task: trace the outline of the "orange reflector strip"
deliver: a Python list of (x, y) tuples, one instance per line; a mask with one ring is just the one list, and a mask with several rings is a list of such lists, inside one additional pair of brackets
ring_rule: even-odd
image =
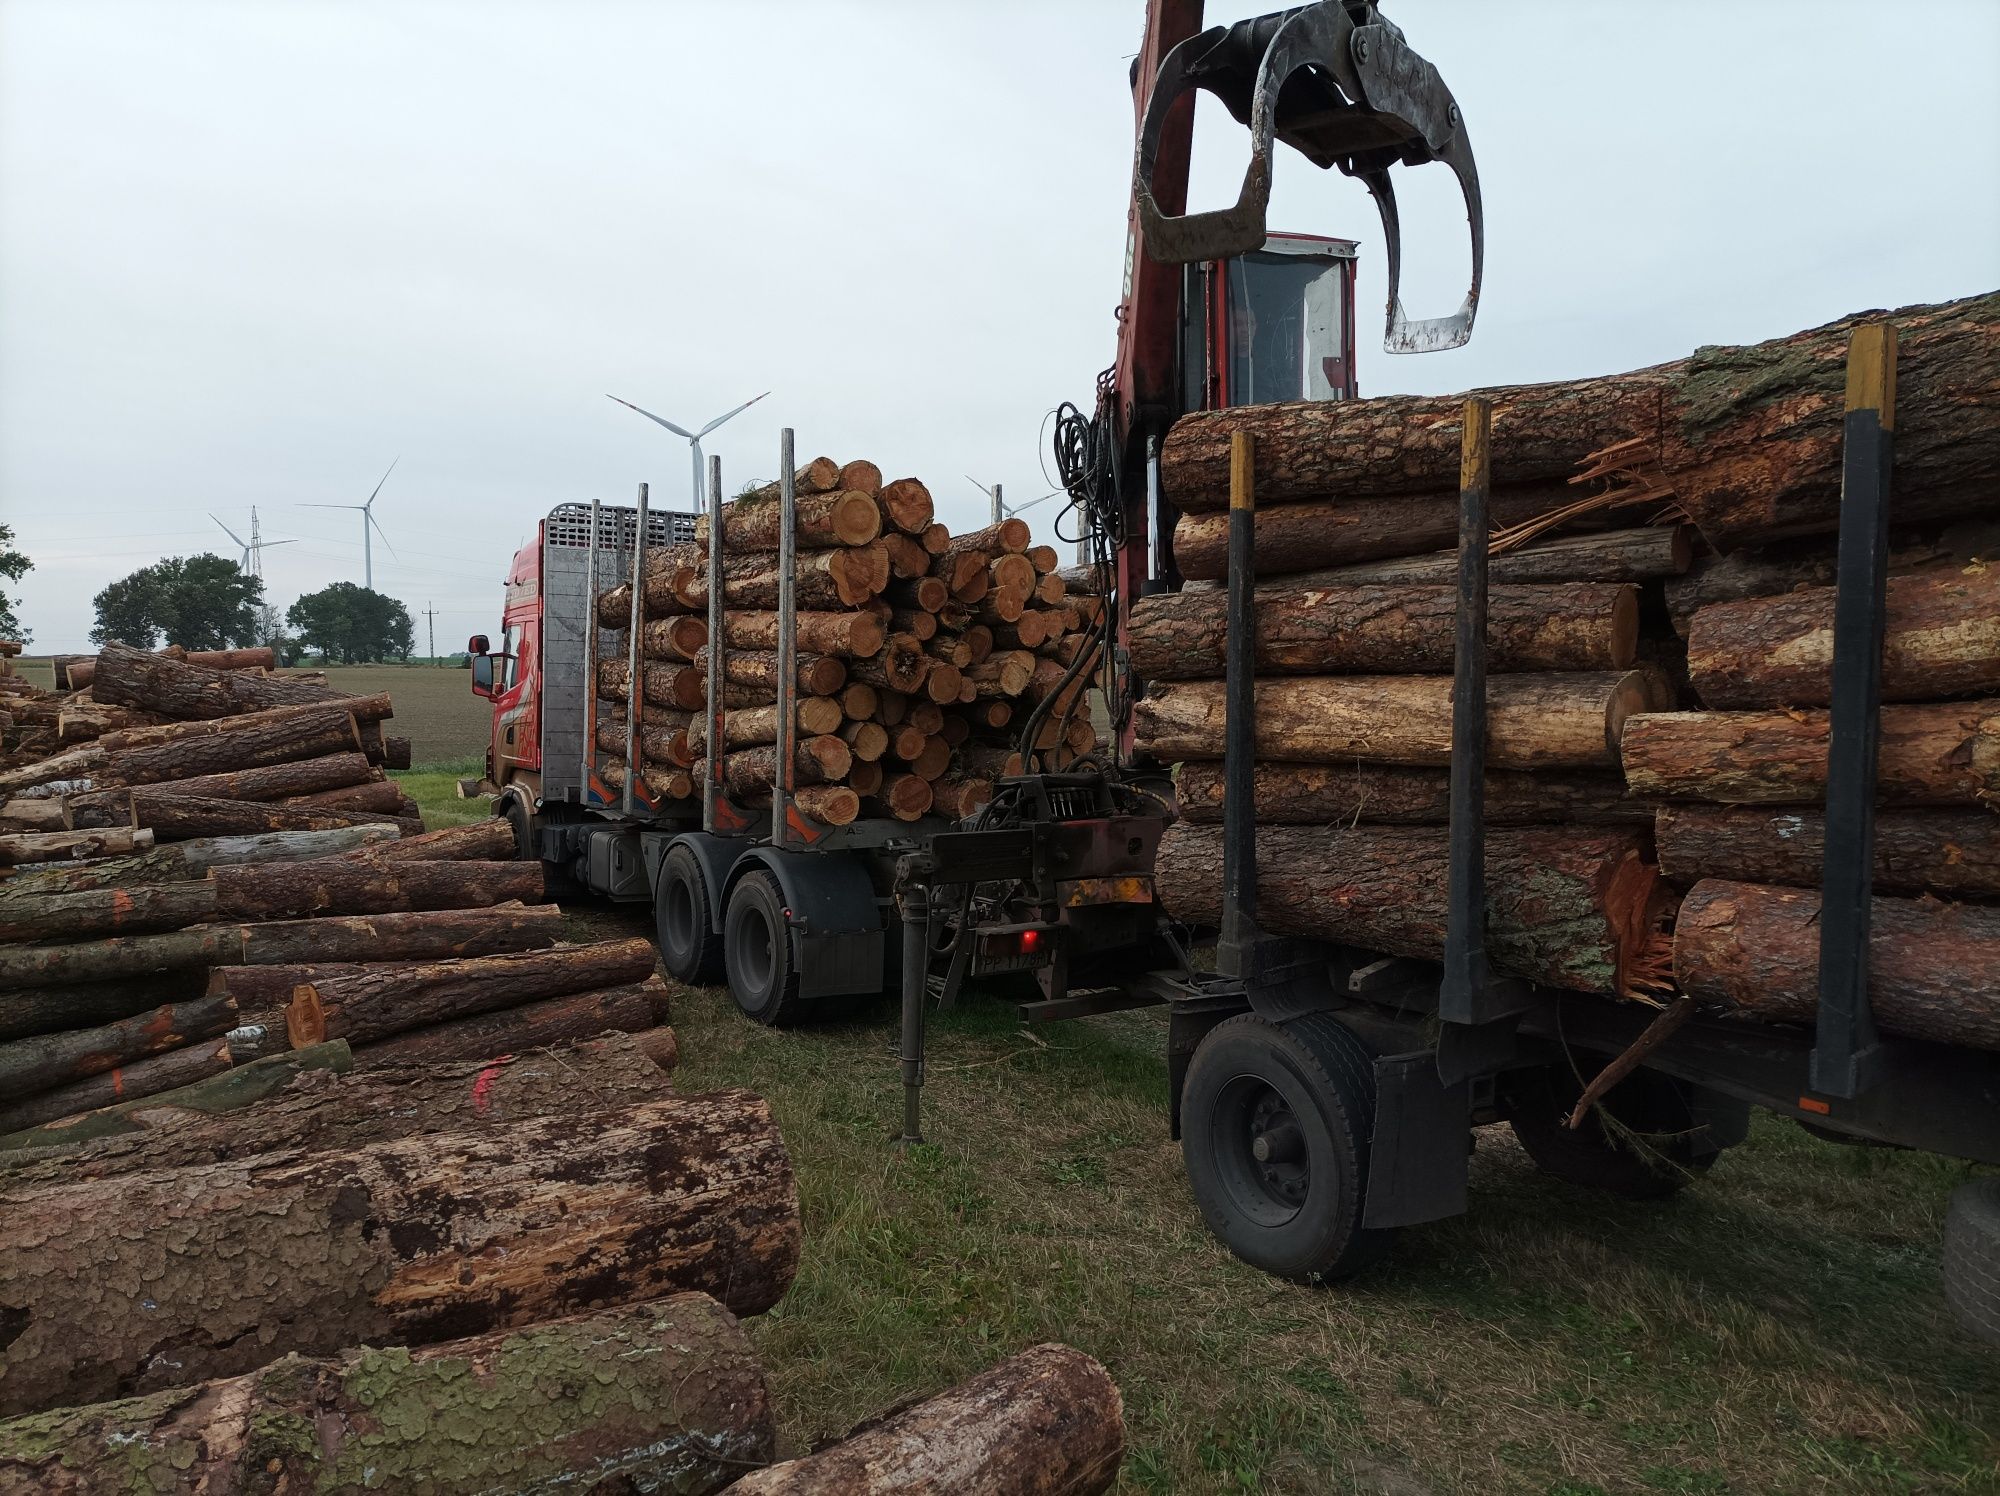
[(1810, 1096), (1801, 1096), (1797, 1103), (1799, 1109), (1821, 1115), (1830, 1115), (1832, 1109), (1830, 1103)]

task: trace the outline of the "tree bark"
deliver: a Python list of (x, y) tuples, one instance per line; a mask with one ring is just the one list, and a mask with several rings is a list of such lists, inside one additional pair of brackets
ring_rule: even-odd
[[(1818, 810), (1686, 805), (1659, 808), (1655, 838), (1662, 875), (1682, 886), (1709, 879), (1818, 888), (1823, 877), (1825, 818)], [(1878, 893), (1905, 894), (1931, 893), (1955, 898), (2000, 899), (2000, 817), (1982, 809), (1970, 811), (1932, 810), (1880, 811), (1875, 818), (1873, 882)]]
[[(1334, 588), (1268, 587), (1255, 589), (1256, 663), (1261, 674), (1377, 673), (1416, 674), (1452, 671), (1457, 588), (1431, 585), (1366, 585)], [(1638, 629), (1638, 592), (1630, 585), (1581, 583), (1561, 586), (1495, 586), (1489, 594), (1487, 635), (1489, 669), (1504, 671), (1628, 669), (1633, 663)], [(1134, 671), (1148, 681), (1222, 676), (1226, 657), (1226, 593), (1163, 593), (1134, 602), (1129, 643)]]
[(385, 778), (381, 780), (298, 796), (287, 797), (275, 803), (290, 809), (339, 812), (351, 811), (399, 817), (413, 817), (419, 814), (414, 801), (403, 792), (400, 785)]
[(193, 736), (109, 755), (100, 778), (107, 783), (138, 785), (179, 781), (361, 750), (361, 735), (353, 718), (343, 711), (328, 709), (226, 732)]
[(342, 854), (345, 860), (384, 863), (414, 861), (502, 861), (520, 856), (511, 824), (498, 816), (482, 821), (444, 828), (410, 837), (375, 841)]
[(1027, 522), (1016, 517), (1008, 517), (993, 525), (952, 537), (943, 553), (948, 557), (978, 554), (983, 562), (1002, 554), (1020, 554), (1026, 551), (1031, 539), (1031, 531)]
[[(529, 1119), (490, 1132), (426, 1135), (346, 1154), (283, 1152), (246, 1160), (37, 1189), (0, 1189), (0, 1319), (14, 1331), (0, 1379), (0, 1416), (136, 1393), (250, 1370), (283, 1345), (310, 1355), (360, 1343), (426, 1344), (693, 1289), (713, 1293), (736, 1313), (761, 1313), (780, 1298), (796, 1270), (801, 1234), (793, 1174), (765, 1102), (742, 1091), (659, 1100), (609, 1114)], [(147, 1312), (127, 1312), (119, 1282), (145, 1283)]]
[[(1451, 677), (1379, 676), (1375, 677), (1277, 677), (1257, 681), (1256, 753), (1260, 759), (1302, 762), (1368, 762), (1442, 766), (1451, 760)], [(1597, 768), (1617, 765), (1620, 732), (1628, 716), (1643, 708), (1643, 687), (1635, 674), (1597, 673), (1497, 676), (1488, 682), (1488, 764), (1495, 769)], [(1224, 741), (1225, 693), (1220, 680), (1158, 684), (1135, 708), (1138, 746), (1163, 761), (1220, 757)]]
[(392, 863), (327, 859), (310, 863), (215, 868), (210, 874), (218, 915), (224, 919), (304, 918), (319, 914), (381, 914), (421, 910), (478, 909), (513, 900), (532, 902), (542, 898), (544, 881), (541, 863), (480, 861), (407, 861)]
[[(858, 612), (799, 612), (797, 616), (796, 646), (800, 651), (861, 660), (880, 652), (887, 634), (881, 622), (869, 614)], [(732, 649), (775, 650), (777, 645), (778, 615), (774, 612), (735, 611), (724, 614), (725, 643)]]
[[(1822, 711), (1653, 713), (1636, 716), (1626, 723), (1621, 748), (1628, 787), (1636, 795), (1740, 804), (1779, 803), (1815, 804), (1824, 799), (1829, 713)], [(1881, 709), (1877, 798), (1891, 805), (1984, 805), (2000, 792), (2000, 700), (1957, 703), (1899, 704)]]
[(315, 701), (278, 707), (224, 718), (166, 723), (159, 725), (127, 728), (102, 735), (96, 744), (110, 754), (205, 736), (228, 733), (269, 726), (302, 716), (317, 717), (332, 710), (347, 714), (358, 723), (377, 723), (393, 715), (393, 702), (387, 693), (339, 698), (331, 702)]
[[(212, 1160), (206, 1151), (196, 1158), (182, 1157), (171, 1148), (141, 1154), (148, 1138), (166, 1135), (164, 1129), (197, 1117), (209, 1117), (250, 1107), (276, 1094), (307, 1070), (345, 1071), (352, 1062), (346, 1044), (335, 1043), (242, 1064), (192, 1083), (0, 1137), (0, 1176), (16, 1182), (67, 1183), (77, 1179)], [(265, 1133), (255, 1129), (244, 1143), (249, 1151), (288, 1145), (278, 1143), (262, 1144)]]
[(163, 973), (91, 983), (0, 990), (0, 1040), (71, 1029), (93, 1027), (151, 1010), (165, 1003), (180, 1003), (209, 994), (203, 969), (191, 966)]
[[(2000, 292), (1953, 302), (1863, 314), (1752, 347), (1702, 349), (1687, 360), (1626, 375), (1487, 391), (1494, 404), (1494, 480), (1508, 483), (1568, 477), (1599, 449), (1630, 439), (1645, 442), (1679, 505), (1718, 549), (1834, 529), (1838, 522), (1847, 337), (1862, 322), (1888, 321), (1898, 328), (1895, 511), (1904, 522), (1977, 512), (1990, 504), (1992, 475), (2000, 459), (2000, 431), (1989, 418), (2000, 393)], [(1172, 427), (1160, 453), (1163, 489), (1179, 508), (1219, 508), (1226, 502), (1228, 437), (1239, 428), (1256, 434), (1259, 501), (1341, 494), (1419, 493), (1449, 487), (1457, 471), (1461, 398), (1453, 396), (1242, 407), (1187, 416)]]
[(232, 1068), (232, 1055), (227, 1038), (196, 1042), (113, 1067), (61, 1086), (0, 1105), (0, 1134), (11, 1134), (197, 1082)]
[(667, 990), (662, 979), (654, 975), (644, 981), (610, 989), (541, 999), (498, 1011), (402, 1033), (381, 1042), (362, 1046), (356, 1053), (357, 1065), (401, 1067), (514, 1056), (612, 1033), (637, 1034), (654, 1028), (656, 1011), (665, 1006)]
[[(760, 705), (774, 701), (780, 673), (777, 654), (773, 651), (731, 649), (725, 653), (724, 678), (726, 683), (757, 689), (761, 699), (750, 704)], [(796, 689), (806, 695), (832, 695), (842, 690), (848, 678), (847, 662), (835, 656), (800, 653), (796, 661)], [(695, 662), (696, 668), (706, 674), (709, 656), (705, 653)]]
[[(1827, 706), (1831, 701), (1835, 588), (1828, 586), (1704, 607), (1694, 615), (1688, 635), (1688, 661), (1691, 681), (1706, 706), (1717, 709)], [(1912, 701), (2000, 692), (2000, 574), (1989, 570), (1932, 569), (1888, 579), (1880, 693), (1886, 701)]]
[[(778, 720), (775, 706), (762, 706), (728, 713), (725, 720), (725, 748), (732, 749), (776, 743)], [(815, 736), (838, 731), (843, 719), (840, 701), (835, 697), (814, 696), (796, 700), (794, 710), (795, 724), (800, 735)], [(688, 734), (689, 748), (697, 758), (707, 751), (707, 722), (698, 720), (691, 727)]]
[[(372, 782), (375, 774), (365, 755), (358, 751), (331, 754), (312, 759), (166, 781), (156, 781), (131, 789), (134, 804), (156, 796), (176, 796), (235, 800), (272, 800)], [(71, 798), (79, 810), (93, 803), (94, 795), (116, 792), (100, 790)]]
[(101, 704), (133, 707), (183, 719), (213, 719), (286, 706), (351, 701), (345, 694), (325, 686), (274, 675), (254, 675), (183, 662), (113, 644), (100, 651), (91, 685), (92, 697)]
[[(1870, 902), (1869, 996), (1877, 1024), (1885, 1033), (1991, 1050), (2000, 1049), (2000, 910), (1925, 900), (1877, 898)], [(1817, 891), (1706, 879), (1695, 885), (1681, 905), (1673, 938), (1674, 972), (1683, 992), (1768, 1022), (1811, 1023), (1817, 1016), (1820, 896)]]
[[(165, 842), (286, 832), (311, 832), (360, 827), (383, 827), (401, 834), (422, 832), (422, 820), (368, 812), (288, 806), (274, 802), (150, 793), (137, 797), (138, 813), (158, 841)], [(72, 807), (77, 814), (108, 817), (119, 812), (116, 799), (94, 799), (90, 807)]]
[(435, 1496), (577, 1487), (714, 1493), (775, 1453), (774, 1418), (757, 1355), (730, 1313), (705, 1295), (683, 1293), (661, 1301), (418, 1349), (351, 1350), (317, 1361), (290, 1356), (239, 1377), (0, 1425), (0, 1483), (53, 1496), (89, 1496), (114, 1489), (200, 1491), (206, 1496), (245, 1496), (262, 1491), (422, 1490)]
[(932, 667), (932, 661), (925, 651), (924, 641), (911, 634), (888, 635), (882, 648), (869, 658), (853, 660), (850, 665), (850, 678), (881, 690), (891, 690), (908, 693), (921, 689)]
[(934, 809), (954, 819), (963, 819), (974, 814), (992, 798), (992, 781), (984, 778), (955, 776), (939, 778), (932, 783), (932, 801)]
[[(1638, 582), (1660, 577), (1675, 578), (1689, 570), (1693, 551), (1691, 527), (1666, 525), (1543, 538), (1523, 548), (1490, 556), (1488, 566), (1489, 582), (1496, 585), (1534, 585), (1573, 582)], [(1349, 564), (1288, 576), (1287, 585), (1314, 586), (1456, 584), (1459, 562), (1455, 547), (1426, 554)], [(1220, 588), (1219, 580), (1191, 583), (1189, 590)], [(1066, 580), (1076, 568), (1067, 568), (1061, 574)]]
[(229, 999), (201, 998), (165, 1006), (99, 1027), (32, 1036), (0, 1044), (0, 1096), (16, 1100), (109, 1070), (116, 1066), (225, 1033), (234, 1023), (236, 1007)]
[[(1456, 544), (1460, 504), (1455, 491), (1412, 496), (1362, 497), (1323, 502), (1259, 503), (1253, 519), (1253, 554), (1257, 576), (1264, 577), (1420, 554)], [(1219, 512), (1181, 514), (1173, 529), (1172, 554), (1180, 573), (1188, 579), (1221, 579), (1226, 575), (1228, 515)], [(1559, 486), (1493, 494), (1489, 511), (1495, 529), (1524, 522), (1574, 501), (1575, 492)], [(1327, 402), (1360, 405), (1379, 402)]]
[[(747, 798), (770, 793), (775, 788), (778, 766), (776, 746), (762, 746), (733, 751), (724, 756), (724, 786), (731, 796)], [(846, 777), (853, 758), (846, 744), (837, 736), (823, 735), (798, 740), (795, 761), (795, 783), (801, 785), (836, 783)], [(693, 773), (696, 784), (702, 782), (706, 772), (706, 759), (698, 761)]]
[[(1257, 823), (1337, 826), (1351, 823), (1445, 825), (1449, 818), (1449, 771), (1444, 768), (1420, 768), (1356, 763), (1320, 764), (1265, 762), (1253, 766)], [(1628, 797), (1622, 777), (1613, 773), (1495, 771), (1485, 777), (1485, 821), (1493, 826), (1558, 823), (1651, 825), (1655, 807)], [(1225, 791), (1220, 759), (1184, 761), (1176, 771), (1175, 782), (1181, 817), (1192, 824), (1221, 824)]]
[(1119, 1472), (1125, 1445), (1122, 1399), (1106, 1368), (1085, 1353), (1054, 1343), (1035, 1346), (941, 1394), (861, 1426), (836, 1445), (745, 1476), (730, 1489), (742, 1496), (889, 1496), (922, 1491), (965, 1496), (1092, 1496), (1110, 1490)]
[[(804, 610), (834, 611), (859, 605), (882, 592), (890, 583), (889, 549), (878, 541), (866, 545), (799, 552), (795, 568), (795, 606)], [(746, 610), (774, 610), (778, 604), (781, 575), (774, 555), (763, 551), (724, 557), (724, 600), (727, 607)], [(708, 596), (706, 567), (692, 571), (677, 595), (688, 608), (706, 609)]]
[(934, 802), (934, 792), (931, 782), (914, 773), (885, 774), (877, 794), (883, 806), (893, 818), (906, 821), (915, 821), (930, 811)]
[(412, 1030), (529, 1001), (645, 981), (653, 972), (658, 955), (648, 940), (631, 939), (354, 974), (295, 989), (287, 1011), (288, 1036), (296, 1049), (338, 1038), (359, 1046)]
[(70, 864), (46, 864), (23, 871), (0, 884), (0, 910), (22, 895), (133, 887), (140, 885), (200, 880), (217, 865), (295, 862), (348, 854), (395, 842), (394, 832), (382, 827), (367, 826), (310, 832), (282, 832), (191, 840), (163, 845), (148, 852)]
[(120, 825), (100, 828), (0, 835), (0, 865), (40, 864), (63, 861), (95, 860), (146, 849), (153, 843), (148, 829)]
[(95, 889), (78, 892), (0, 892), (0, 941), (78, 940), (103, 935), (171, 930), (214, 918), (218, 907), (215, 887), (207, 880)]
[[(794, 472), (794, 491), (799, 494), (814, 494), (838, 491), (846, 487), (840, 480), (842, 467), (830, 458), (822, 456), (813, 459)], [(733, 502), (752, 505), (777, 503), (783, 494), (780, 483), (775, 481), (741, 495)]]
[[(838, 491), (796, 494), (795, 533), (800, 549), (866, 545), (880, 537), (883, 514), (877, 500), (863, 491)], [(739, 499), (723, 506), (723, 535), (725, 551), (776, 551), (780, 546), (781, 506), (775, 501), (747, 501)], [(708, 539), (708, 516), (703, 513), (696, 518), (696, 543), (705, 545)]]
[(0, 797), (0, 831), (8, 834), (53, 832), (72, 829), (65, 802), (55, 797), (25, 799), (19, 796)]
[[(1559, 988), (1616, 995), (1628, 993), (1645, 980), (1652, 932), (1662, 901), (1655, 870), (1642, 859), (1646, 836), (1642, 830), (1540, 827), (1494, 831), (1486, 838), (1487, 950), (1497, 969)], [(1257, 831), (1258, 921), (1267, 932), (1336, 941), (1388, 954), (1435, 960), (1443, 954), (1447, 918), (1448, 837), (1442, 829), (1362, 826), (1336, 829), (1266, 826)], [(1160, 844), (1155, 873), (1159, 901), (1177, 919), (1214, 925), (1221, 917), (1223, 837), (1219, 827), (1170, 826)]]

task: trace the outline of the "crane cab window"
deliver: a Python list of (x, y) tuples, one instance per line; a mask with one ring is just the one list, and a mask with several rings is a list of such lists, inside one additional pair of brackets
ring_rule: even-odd
[(1354, 263), (1350, 246), (1334, 252), (1319, 244), (1311, 249), (1267, 250), (1189, 268), (1184, 282), (1182, 351), (1185, 401), (1190, 410), (1303, 400), (1345, 399), (1354, 397), (1351, 328)]

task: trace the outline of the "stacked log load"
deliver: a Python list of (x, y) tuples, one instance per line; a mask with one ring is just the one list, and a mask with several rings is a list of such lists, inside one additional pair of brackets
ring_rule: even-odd
[[(1745, 1017), (1809, 1023), (1816, 1003), (1817, 922), (1847, 342), (1857, 324), (1888, 319), (1899, 337), (1872, 972), (1877, 1017), (1886, 1031), (2000, 1049), (2000, 948), (2000, 661), (2000, 583), (1987, 567), (2000, 536), (2000, 294), (1853, 318), (1755, 347), (1706, 349), (1681, 362), (1608, 378), (1493, 390), (1488, 763), (1488, 951), (1500, 970), (1580, 991), (1657, 1000), (1677, 990)], [(1224, 611), (1229, 445), (1238, 430), (1254, 438), (1260, 919), (1275, 932), (1322, 935), (1397, 954), (1436, 958), (1443, 948), (1460, 398), (1404, 397), (1204, 412), (1177, 422), (1161, 448), (1161, 483), (1180, 513), (1173, 546), (1188, 589), (1134, 604), (1131, 659), (1149, 689), (1135, 711), (1138, 745), (1175, 766), (1182, 818), (1161, 844), (1160, 895), (1179, 918), (1212, 923), (1220, 913)]]
[[(968, 817), (988, 800), (995, 777), (1019, 770), (1018, 740), (1030, 714), (1045, 702), (1033, 746), (1047, 767), (1061, 767), (1096, 746), (1085, 697), (1103, 606), (1095, 581), (1058, 567), (1054, 548), (1031, 545), (1028, 525), (1017, 517), (956, 538), (934, 519), (932, 496), (916, 478), (884, 480), (876, 464), (820, 457), (798, 470), (795, 584), (798, 653), (794, 691), (797, 809), (820, 823), (842, 826), (865, 814), (913, 821), (930, 814)], [(750, 808), (768, 807), (776, 779), (779, 491), (773, 483), (741, 495), (723, 509), (724, 701), (723, 785), (733, 801)], [(708, 635), (708, 525), (703, 517), (695, 540), (647, 556), (638, 726), (646, 789), (658, 800), (699, 798), (710, 751), (704, 707), (713, 653)], [(621, 789), (632, 696), (628, 652), (622, 649), (599, 662), (598, 770), (608, 784)], [(632, 588), (626, 582), (600, 594), (597, 621), (629, 639)]]

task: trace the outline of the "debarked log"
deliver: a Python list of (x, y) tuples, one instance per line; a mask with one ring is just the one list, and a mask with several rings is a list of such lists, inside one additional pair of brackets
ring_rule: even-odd
[[(346, 1153), (281, 1152), (243, 1160), (46, 1187), (0, 1188), (0, 1316), (11, 1336), (0, 1378), (0, 1416), (122, 1396), (247, 1372), (284, 1349), (323, 1355), (354, 1344), (426, 1344), (699, 1289), (743, 1315), (767, 1310), (788, 1287), (799, 1259), (800, 1225), (793, 1173), (765, 1102), (744, 1091), (662, 1099), (608, 1113), (526, 1119), (503, 1128), (417, 1137)], [(106, 1313), (107, 1283), (144, 1283), (145, 1313)]]

